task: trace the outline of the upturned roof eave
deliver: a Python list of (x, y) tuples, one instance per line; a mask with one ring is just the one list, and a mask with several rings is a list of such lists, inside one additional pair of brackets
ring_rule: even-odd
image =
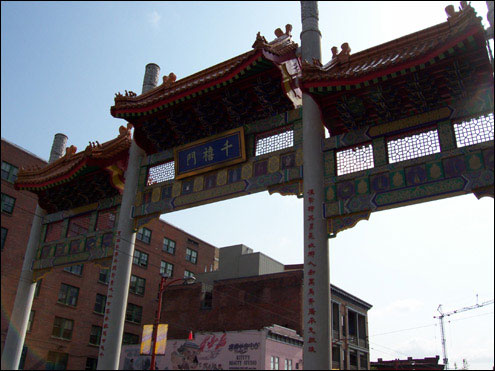
[[(176, 94), (168, 95), (157, 101), (143, 107), (137, 107), (119, 108), (115, 105), (111, 107), (111, 115), (118, 118), (124, 118), (118, 116), (124, 114), (141, 113), (156, 109), (166, 104), (168, 104), (220, 84), (227, 82), (232, 79), (238, 74), (252, 64), (259, 58), (264, 56), (262, 50), (256, 50), (253, 54), (238, 66), (231, 71), (224, 75), (212, 80), (185, 90), (181, 91)], [(173, 86), (174, 90), (181, 81), (182, 80), (178, 80)], [(156, 95), (160, 91), (157, 86)], [(141, 102), (135, 101), (136, 105)], [(132, 105), (133, 102), (126, 102)], [(165, 94), (163, 91), (159, 94)], [(151, 96), (146, 98), (151, 99)], [(190, 79), (188, 77), (184, 79)], [(252, 53), (252, 51), (247, 53)]]
[[(320, 73), (321, 78), (317, 80), (313, 77), (304, 78), (304, 73), (303, 71), (302, 86), (303, 90), (308, 90), (311, 88), (356, 85), (390, 74), (399, 72), (406, 69), (424, 64), (430, 61), (471, 36), (473, 36), (482, 31), (479, 25), (473, 25), (465, 32), (445, 44), (441, 47), (430, 52), (399, 64), (362, 74), (354, 78), (340, 78), (336, 79), (329, 76), (325, 81), (325, 76), (332, 72), (332, 69), (326, 71), (321, 68), (318, 68), (319, 71), (313, 73)], [(313, 65), (311, 68), (315, 68)]]
[[(127, 132), (114, 139), (100, 145), (102, 149), (98, 149), (99, 153), (95, 154), (92, 150), (88, 150), (89, 145), (84, 151), (73, 154), (67, 154), (54, 162), (40, 169), (27, 171), (21, 170), (14, 185), (15, 189), (34, 191), (53, 187), (70, 181), (79, 173), (87, 167), (98, 167), (103, 170), (110, 163), (118, 161), (122, 157), (123, 153), (129, 150), (131, 141), (129, 129)], [(62, 170), (60, 168), (65, 166), (68, 168)], [(104, 156), (106, 151), (109, 156)]]
[[(119, 118), (126, 118), (125, 114), (140, 114), (159, 109), (162, 110), (164, 105), (170, 104), (213, 87), (217, 87), (226, 83), (233, 83), (235, 78), (246, 69), (261, 58), (271, 62), (275, 65), (283, 63), (291, 59), (297, 59), (296, 53), (297, 43), (292, 46), (286, 46), (290, 49), (294, 49), (286, 53), (282, 54), (277, 53), (269, 48), (259, 48), (245, 53), (226, 61), (177, 81), (168, 89), (180, 89), (180, 85), (186, 85), (192, 80), (198, 79), (202, 76), (206, 77), (213, 71), (220, 69), (222, 65), (227, 65), (233, 61), (245, 59), (241, 63), (232, 70), (217, 78), (181, 91), (175, 94), (167, 95), (163, 88), (159, 86), (144, 95), (139, 96), (125, 101), (128, 105), (144, 103), (144, 107), (124, 107), (120, 108), (116, 105), (112, 106), (110, 110), (112, 116)], [(148, 99), (153, 99), (153, 95), (166, 95), (163, 98), (147, 104), (141, 101)]]

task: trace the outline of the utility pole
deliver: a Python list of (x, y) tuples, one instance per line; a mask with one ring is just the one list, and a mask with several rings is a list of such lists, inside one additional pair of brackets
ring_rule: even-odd
[(443, 360), (446, 370), (448, 370), (448, 360), (446, 348), (446, 341), (443, 318), (449, 316), (470, 310), (479, 308), (494, 303), (494, 300), (490, 300), (481, 304), (475, 303), (477, 304), (467, 307), (463, 307), (463, 308), (446, 313), (442, 313), (442, 305), (441, 303), (437, 309), (441, 316), (434, 316), (434, 318), (438, 318), (440, 322), (441, 332), (441, 336), (443, 355)]

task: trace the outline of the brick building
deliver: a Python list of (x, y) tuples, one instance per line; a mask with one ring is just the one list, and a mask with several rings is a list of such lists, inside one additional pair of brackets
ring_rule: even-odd
[[(220, 249), (218, 271), (198, 274), (196, 283), (192, 285), (171, 287), (165, 291), (161, 316), (169, 325), (169, 339), (180, 339), (187, 338), (188, 331), (208, 332), (258, 330), (268, 326), (279, 325), (296, 331), (299, 335), (303, 335), (303, 265), (286, 266), (261, 253), (253, 253), (253, 250), (243, 245), (236, 245)], [(337, 287), (332, 285), (333, 368), (342, 369), (369, 369), (369, 353), (367, 313), (371, 305)]]
[[(34, 300), (20, 366), (26, 369), (44, 369), (48, 367), (60, 369), (95, 369), (108, 284), (108, 270), (91, 263), (63, 268), (55, 268), (38, 282)], [(161, 272), (178, 278), (216, 269), (218, 249), (196, 237), (161, 220), (155, 220), (137, 233), (123, 343), (128, 344), (139, 343), (143, 324), (153, 324), (157, 303), (157, 292)], [(2, 267), (1, 271), (2, 293), (2, 352), (8, 328), (9, 318), (11, 314), (37, 199), (34, 193), (14, 190), (13, 184), (20, 166), (46, 166), (45, 161), (2, 138)]]
[(384, 360), (380, 358), (375, 362), (370, 363), (372, 369), (377, 370), (444, 370), (445, 365), (439, 363), (439, 357), (437, 354), (436, 357), (428, 357), (421, 359), (413, 359), (411, 356), (404, 360), (394, 359), (396, 360)]

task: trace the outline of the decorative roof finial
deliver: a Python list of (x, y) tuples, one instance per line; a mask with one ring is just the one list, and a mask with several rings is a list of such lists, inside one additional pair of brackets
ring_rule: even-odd
[(317, 58), (312, 58), (313, 65), (320, 67), (322, 67), (322, 65), (321, 61)]
[(449, 18), (453, 17), (458, 14), (457, 13), (453, 5), (447, 5), (449, 6), (445, 7), (445, 11), (448, 17)]
[(132, 129), (132, 124), (128, 122), (127, 127), (121, 126), (119, 128), (119, 136), (130, 135), (131, 127)]
[(281, 28), (277, 28), (274, 32), (276, 37), (278, 38), (283, 36), (286, 35), (290, 37), (291, 36), (292, 26), (291, 24), (287, 24), (285, 27), (286, 30), (285, 33), (283, 32)]
[(331, 49), (332, 53), (332, 59), (336, 58), (338, 54), (338, 48), (335, 46), (334, 45)]
[(460, 4), (460, 10), (462, 11), (470, 7), (471, 7), (471, 2), (468, 3), (467, 1), (461, 1)]
[(350, 54), (351, 50), (349, 44), (346, 42), (341, 45), (341, 51), (342, 52), (338, 53), (338, 49), (335, 45), (331, 48), (332, 54), (332, 60), (336, 58), (339, 64), (349, 62)]
[(256, 39), (253, 45), (252, 44), (252, 48), (256, 49), (261, 48), (267, 44), (265, 37), (263, 37), (258, 31), (256, 38)]
[(291, 24), (287, 24), (286, 27), (286, 33), (284, 33), (288, 36), (291, 36), (291, 32), (293, 27), (292, 26)]
[(169, 86), (176, 81), (176, 75), (172, 72), (167, 76), (163, 76), (163, 83), (166, 87)]

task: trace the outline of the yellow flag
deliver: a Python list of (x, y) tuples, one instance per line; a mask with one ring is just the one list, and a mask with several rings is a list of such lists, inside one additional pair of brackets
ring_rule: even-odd
[(141, 346), (140, 350), (140, 354), (145, 355), (150, 355), (151, 353), (151, 345), (153, 330), (153, 325), (144, 325), (143, 328)]

